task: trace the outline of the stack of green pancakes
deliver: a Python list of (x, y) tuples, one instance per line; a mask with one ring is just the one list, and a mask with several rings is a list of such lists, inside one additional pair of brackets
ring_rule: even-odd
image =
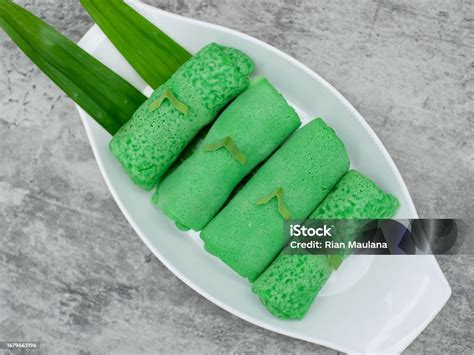
[[(393, 217), (399, 206), (397, 198), (383, 191), (367, 177), (354, 170), (349, 171), (350, 161), (344, 145), (332, 128), (319, 117), (298, 129), (301, 123), (297, 114), (275, 87), (264, 77), (248, 80), (255, 66), (246, 55), (238, 50), (212, 43), (202, 49), (179, 69), (143, 103), (133, 116), (114, 136), (109, 147), (133, 182), (145, 190), (157, 187), (152, 200), (180, 229), (200, 231), (205, 250), (219, 258), (237, 273), (250, 281), (252, 290), (272, 314), (283, 319), (300, 319), (306, 314), (317, 295), (334, 271), (334, 266), (327, 255), (290, 254), (283, 251), (288, 242), (284, 229), (285, 220), (326, 219), (380, 219)], [(205, 126), (211, 125), (207, 133), (186, 159), (178, 162), (178, 157)]]

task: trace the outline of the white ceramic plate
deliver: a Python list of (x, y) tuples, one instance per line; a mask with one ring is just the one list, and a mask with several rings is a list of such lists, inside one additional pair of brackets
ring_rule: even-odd
[[(451, 295), (451, 290), (434, 257), (430, 256), (417, 257), (351, 256), (331, 278), (304, 319), (300, 321), (283, 321), (271, 316), (251, 292), (247, 281), (241, 278), (216, 258), (204, 252), (197, 234), (180, 232), (161, 212), (150, 204), (151, 192), (145, 192), (134, 186), (108, 150), (108, 146), (111, 136), (79, 108), (92, 148), (105, 181), (118, 205), (139, 236), (159, 260), (184, 282), (206, 298), (228, 311), (250, 322), (270, 330), (346, 352), (401, 352), (419, 334), (441, 309)], [(354, 167), (370, 177), (385, 190), (397, 196), (401, 203), (398, 218), (416, 218), (417, 214), (409, 193), (394, 163), (379, 139), (360, 115), (340, 93), (324, 80), (302, 64), (278, 50), (258, 40), (233, 30), (171, 14), (133, 0), (129, 2), (135, 9), (193, 53), (209, 42), (215, 42), (240, 49), (252, 57), (256, 65), (255, 74), (267, 76), (296, 109), (304, 122), (318, 116), (323, 117), (345, 143)], [(148, 95), (151, 90), (95, 25), (80, 41), (80, 45)]]

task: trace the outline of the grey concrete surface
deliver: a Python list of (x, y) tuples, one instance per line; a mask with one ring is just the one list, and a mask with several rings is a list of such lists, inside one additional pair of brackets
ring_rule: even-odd
[[(40, 340), (44, 354), (157, 352), (166, 353), (335, 353), (326, 348), (278, 335), (251, 325), (225, 312), (188, 288), (151, 255), (118, 210), (100, 175), (78, 116), (72, 104), (0, 31), (0, 244), (0, 340)], [(470, 1), (324, 1), (298, 0), (265, 1), (207, 0), (181, 1), (147, 1), (166, 10), (240, 30), (282, 49), (309, 66), (329, 81), (352, 102), (378, 134), (395, 160), (412, 194), (420, 215), (426, 217), (467, 217), (473, 214), (474, 58), (474, 3)], [(438, 258), (454, 292), (448, 304), (408, 349), (407, 354), (473, 354), (473, 256), (445, 256)], [(93, 23), (77, 1), (58, 0), (18, 1), (73, 39), (78, 40)]]

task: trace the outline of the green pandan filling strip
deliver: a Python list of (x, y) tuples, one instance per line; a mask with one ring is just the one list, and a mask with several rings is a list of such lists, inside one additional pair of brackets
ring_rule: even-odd
[(329, 263), (334, 270), (337, 270), (341, 264), (343, 260), (343, 259), (341, 256), (337, 255), (328, 255), (328, 259)]
[(286, 207), (285, 207), (283, 199), (283, 190), (280, 186), (276, 189), (270, 194), (259, 199), (256, 202), (257, 205), (262, 205), (266, 204), (271, 200), (276, 197), (278, 201), (278, 208), (279, 212), (285, 220), (286, 219), (290, 219), (291, 217), (290, 213)]
[(168, 99), (172, 106), (179, 111), (184, 114), (187, 115), (189, 111), (189, 107), (178, 99), (172, 92), (169, 88), (165, 88), (159, 98), (152, 102), (149, 107), (149, 111), (151, 112), (155, 110), (161, 106), (165, 99)]
[(237, 146), (233, 140), (229, 135), (221, 140), (213, 144), (208, 144), (204, 147), (204, 151), (207, 152), (212, 152), (217, 150), (221, 148), (225, 148), (229, 151), (233, 158), (243, 165), (245, 165), (247, 161), (247, 157), (239, 150)]

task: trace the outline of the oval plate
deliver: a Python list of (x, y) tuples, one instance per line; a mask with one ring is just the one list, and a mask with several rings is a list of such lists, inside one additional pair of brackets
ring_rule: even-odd
[[(217, 259), (203, 251), (202, 244), (196, 233), (184, 233), (177, 230), (171, 221), (150, 204), (151, 192), (145, 192), (133, 185), (118, 163), (107, 149), (111, 136), (78, 107), (86, 131), (103, 177), (120, 209), (142, 240), (158, 259), (186, 284), (217, 305), (237, 316), (263, 328), (346, 352), (401, 352), (430, 322), (450, 297), (451, 289), (433, 256), (350, 257), (331, 278), (304, 319), (300, 321), (284, 321), (271, 316), (251, 292), (248, 282), (241, 278)], [(140, 13), (190, 51), (194, 53), (209, 42), (215, 42), (240, 49), (251, 56), (256, 66), (255, 75), (265, 75), (285, 96), (298, 112), (304, 123), (315, 117), (323, 117), (344, 142), (351, 158), (352, 166), (367, 175), (385, 190), (397, 196), (401, 204), (397, 218), (416, 218), (417, 214), (408, 190), (397, 168), (383, 145), (364, 119), (338, 91), (307, 67), (275, 48), (247, 35), (225, 28), (171, 14), (134, 0), (128, 3)], [(151, 90), (119, 53), (98, 28), (94, 25), (80, 41), (81, 46), (145, 93), (150, 94)]]

